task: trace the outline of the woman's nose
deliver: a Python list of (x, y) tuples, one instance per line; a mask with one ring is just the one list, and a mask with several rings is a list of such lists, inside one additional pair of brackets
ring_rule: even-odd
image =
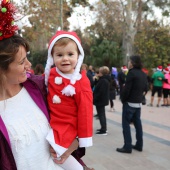
[(28, 70), (30, 70), (32, 65), (30, 61), (27, 59), (26, 60), (25, 68)]

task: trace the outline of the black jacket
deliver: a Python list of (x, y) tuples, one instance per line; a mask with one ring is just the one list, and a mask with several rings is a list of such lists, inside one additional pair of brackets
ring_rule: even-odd
[(121, 86), (122, 88), (123, 84), (125, 84), (126, 78), (125, 72), (124, 74), (121, 70), (118, 74), (118, 81), (120, 86)]
[(87, 77), (89, 78), (91, 87), (93, 90), (94, 83), (93, 78), (93, 74), (91, 70), (88, 70), (87, 73)]
[(148, 87), (147, 78), (146, 74), (140, 69), (135, 68), (131, 68), (133, 69), (130, 69), (127, 75), (125, 85), (122, 91), (121, 95), (121, 99), (122, 103), (126, 102), (137, 103), (142, 103), (142, 100), (143, 92), (147, 92)]
[(93, 94), (93, 104), (97, 106), (105, 106), (109, 104), (109, 92), (110, 80), (110, 76), (108, 75), (103, 75), (105, 76), (100, 77), (95, 87)]

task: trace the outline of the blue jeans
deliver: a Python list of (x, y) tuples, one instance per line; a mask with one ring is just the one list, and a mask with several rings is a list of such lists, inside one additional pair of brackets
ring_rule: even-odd
[(143, 133), (141, 121), (140, 117), (141, 115), (141, 108), (135, 108), (128, 105), (128, 103), (124, 103), (123, 105), (122, 122), (123, 133), (124, 141), (124, 145), (123, 147), (128, 150), (131, 150), (132, 148), (132, 140), (131, 135), (130, 124), (132, 121), (136, 130), (136, 145), (138, 148), (142, 148), (143, 146)]

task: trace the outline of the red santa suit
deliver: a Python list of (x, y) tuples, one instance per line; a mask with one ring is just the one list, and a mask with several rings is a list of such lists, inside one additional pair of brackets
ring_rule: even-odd
[[(48, 98), (47, 96), (51, 119), (50, 124), (52, 128), (47, 137), (47, 139), (60, 156), (71, 144), (77, 136), (79, 140), (79, 147), (87, 147), (92, 146), (92, 137), (93, 127), (92, 129), (93, 124), (92, 119), (93, 121), (93, 96), (89, 80), (85, 73), (80, 74), (80, 68), (83, 61), (84, 56), (84, 52), (79, 39), (75, 33), (73, 32), (58, 31), (55, 36), (51, 39), (48, 52), (48, 57), (46, 66), (45, 71), (45, 78), (46, 84), (48, 88)], [(56, 67), (51, 69), (51, 67), (54, 63), (51, 55), (51, 51), (56, 41), (63, 37), (67, 37), (75, 41), (77, 45), (80, 52), (77, 64), (74, 73), (69, 75), (66, 75), (59, 71)], [(55, 142), (55, 145), (52, 144)]]
[(68, 96), (62, 95), (62, 90), (70, 81), (69, 77), (65, 76), (65, 77), (61, 76), (58, 72), (60, 72), (55, 68), (53, 68), (50, 73), (48, 85), (48, 98), (47, 96), (49, 106), (50, 114), (51, 119), (50, 124), (53, 130), (54, 137), (55, 141), (55, 143), (66, 148), (68, 148), (75, 138), (78, 137), (79, 139), (79, 143), (80, 147), (87, 147), (92, 145), (92, 122), (93, 108), (92, 91), (90, 87), (90, 83), (89, 80), (85, 74), (80, 75), (80, 80), (76, 81), (74, 85), (76, 94), (72, 96)]

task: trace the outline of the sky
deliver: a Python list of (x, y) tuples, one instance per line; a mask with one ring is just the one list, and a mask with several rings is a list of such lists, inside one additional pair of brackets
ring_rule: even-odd
[[(87, 8), (89, 7), (84, 8), (81, 6), (82, 7), (77, 7), (73, 10), (76, 11), (72, 15), (68, 20), (70, 23), (70, 30), (73, 30), (75, 28), (80, 28), (82, 30), (88, 26), (90, 26), (93, 22), (95, 17), (93, 13)], [(19, 28), (23, 29), (21, 28), (26, 25), (31, 26), (28, 21), (28, 17), (24, 17), (21, 21), (16, 22), (16, 23), (19, 27)], [(91, 5), (95, 4), (98, 0), (89, 0), (89, 2)], [(12, 0), (15, 2), (19, 4), (20, 4), (21, 1), (25, 1), (23, 0)], [(20, 17), (22, 17), (21, 15)]]
[[(95, 14), (88, 9), (88, 7), (84, 8), (82, 7), (79, 7), (75, 8), (74, 12), (71, 17), (71, 18), (68, 19), (71, 24), (70, 27), (71, 30), (75, 28), (80, 28), (82, 30), (88, 26), (90, 26), (95, 20)], [(160, 18), (161, 20), (161, 10), (157, 8), (153, 9), (155, 10), (155, 15), (159, 21)], [(93, 5), (99, 0), (91, 0), (89, 1), (91, 5)], [(166, 20), (163, 22), (168, 23), (170, 23), (170, 22), (166, 22), (168, 21)], [(84, 15), (81, 15), (82, 14)]]
[[(75, 28), (78, 28), (82, 30), (87, 27), (91, 25), (93, 22), (94, 20), (95, 22), (95, 15), (94, 13), (90, 11), (88, 7), (84, 8), (81, 6), (82, 7), (77, 7), (74, 9), (74, 13), (72, 15), (68, 20), (70, 23), (71, 24), (70, 27), (71, 30)], [(92, 6), (93, 5), (99, 0), (89, 0), (89, 2)]]
[[(81, 6), (79, 7), (74, 8), (74, 12), (70, 18), (68, 20), (70, 23), (70, 30), (74, 30), (76, 28), (81, 29), (83, 32), (83, 28), (84, 29), (88, 26), (90, 26), (94, 21), (95, 23), (95, 14), (91, 11), (87, 8), (89, 7), (82, 8), (84, 7)], [(22, 28), (22, 26), (27, 25), (28, 25), (28, 22), (26, 16), (20, 23), (16, 23), (20, 25), (18, 26)], [(159, 18), (157, 19), (161, 19), (161, 11), (159, 9), (155, 9), (156, 11), (156, 16)], [(99, 0), (89, 0), (89, 2), (92, 6), (93, 5)], [(13, 0), (18, 3), (22, 1), (20, 0)], [(167, 22), (166, 20), (165, 22)], [(169, 21), (168, 22), (169, 24)]]

